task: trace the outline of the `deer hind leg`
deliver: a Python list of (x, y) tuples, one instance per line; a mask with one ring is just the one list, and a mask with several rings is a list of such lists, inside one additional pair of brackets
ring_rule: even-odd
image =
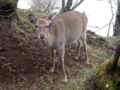
[(87, 62), (85, 63), (89, 64), (88, 55), (86, 42), (86, 38), (82, 39), (82, 40), (85, 52), (86, 60)]
[(79, 59), (80, 52), (81, 44), (81, 40), (78, 40), (78, 44), (77, 53), (77, 57), (76, 55), (75, 59)]
[(61, 61), (63, 71), (64, 77), (64, 81), (67, 82), (67, 77), (64, 66), (64, 60), (65, 48), (64, 47), (59, 49), (58, 50), (58, 54)]
[(55, 48), (52, 52), (52, 69), (51, 67), (50, 72), (54, 72), (55, 68), (55, 64), (56, 54), (56, 50)]

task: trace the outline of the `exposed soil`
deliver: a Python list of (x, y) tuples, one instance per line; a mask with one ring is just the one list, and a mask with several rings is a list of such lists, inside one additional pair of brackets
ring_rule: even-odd
[[(34, 90), (30, 87), (36, 82), (39, 81), (39, 84), (37, 87), (43, 89), (42, 84), (43, 81), (50, 82), (48, 81), (52, 81), (53, 83), (58, 80), (63, 78), (63, 74), (61, 68), (61, 64), (59, 60), (57, 60), (56, 64), (56, 68), (55, 73), (49, 73), (50, 68), (52, 64), (52, 60), (51, 53), (50, 49), (40, 46), (40, 44), (36, 41), (38, 40), (31, 40), (29, 45), (27, 46), (25, 46), (23, 42), (20, 40), (14, 37), (12, 33), (13, 33), (14, 30), (13, 29), (6, 21), (2, 20), (0, 22), (0, 89), (5, 90), (9, 90), (9, 88), (8, 86), (14, 87), (20, 89), (24, 87), (26, 87), (32, 90)], [(87, 65), (85, 64), (85, 60), (84, 53), (81, 53), (81, 55), (80, 60), (75, 60), (76, 50), (77, 49), (76, 44), (71, 44), (73, 45), (68, 45), (66, 46), (65, 63), (66, 66), (71, 68), (71, 71), (66, 71), (68, 76), (68, 78), (76, 76), (76, 72), (73, 71), (76, 69), (81, 69), (87, 67), (92, 67), (92, 65)], [(99, 40), (97, 44), (95, 43), (97, 42), (89, 37), (88, 43), (90, 44), (88, 45), (93, 45), (93, 47), (97, 49), (106, 50), (111, 56), (113, 49), (111, 48), (109, 47), (106, 48), (105, 44), (103, 45), (99, 44), (105, 42), (104, 40)], [(91, 60), (90, 60), (92, 64), (99, 62), (96, 60), (90, 56), (90, 52), (89, 51), (89, 56)], [(80, 62), (80, 64), (79, 66), (75, 66), (75, 64)], [(22, 84), (21, 87), (18, 88), (18, 84), (19, 85)], [(84, 52), (83, 48), (82, 47), (81, 52)], [(56, 86), (51, 86), (51, 89), (55, 87)], [(109, 48), (111, 49), (109, 50), (108, 50)], [(95, 42), (91, 42), (94, 41), (95, 41)], [(39, 80), (38, 79), (39, 77)]]

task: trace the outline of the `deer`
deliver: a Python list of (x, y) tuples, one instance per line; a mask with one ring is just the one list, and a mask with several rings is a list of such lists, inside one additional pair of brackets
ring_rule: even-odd
[(32, 14), (29, 14), (28, 17), (29, 21), (32, 23), (35, 28), (36, 36), (37, 38), (42, 44), (43, 45), (51, 49), (52, 51), (52, 68), (49, 70), (54, 73), (55, 67), (56, 51), (61, 62), (63, 74), (64, 74), (64, 81), (67, 82), (67, 76), (65, 70), (64, 60), (65, 50), (65, 45), (76, 42), (77, 40), (78, 44), (78, 49), (76, 58), (79, 58), (80, 53), (81, 43), (82, 42), (84, 47), (87, 64), (89, 64), (88, 55), (87, 53), (86, 38), (87, 33), (86, 29), (88, 21), (88, 20), (87, 16), (83, 13), (81, 13), (77, 11), (69, 11), (57, 16), (54, 15), (56, 14), (52, 14), (46, 17), (44, 17), (36, 18), (36, 16)]

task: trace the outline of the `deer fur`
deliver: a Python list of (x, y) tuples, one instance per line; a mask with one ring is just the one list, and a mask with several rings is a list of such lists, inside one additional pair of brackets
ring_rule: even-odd
[(28, 17), (31, 23), (33, 23), (36, 29), (36, 35), (38, 39), (39, 39), (42, 44), (52, 49), (53, 57), (53, 61), (52, 59), (53, 66), (51, 70), (53, 73), (55, 68), (55, 64), (56, 50), (58, 53), (58, 55), (61, 61), (62, 65), (62, 67), (65, 79), (64, 79), (66, 83), (67, 81), (67, 77), (64, 66), (64, 59), (65, 49), (65, 45), (73, 42), (78, 41), (78, 48), (77, 55), (78, 57), (80, 53), (80, 49), (81, 45), (80, 44), (82, 40), (84, 46), (85, 52), (87, 63), (89, 63), (88, 58), (87, 52), (86, 39), (86, 28), (88, 21), (88, 20), (85, 14), (75, 11), (69, 11), (65, 13), (55, 17), (54, 20), (52, 17), (55, 15), (51, 15), (47, 17), (40, 18), (36, 18), (34, 15), (30, 14), (29, 15)]

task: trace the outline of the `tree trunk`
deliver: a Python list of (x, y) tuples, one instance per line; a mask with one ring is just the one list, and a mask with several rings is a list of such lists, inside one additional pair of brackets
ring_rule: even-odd
[(16, 15), (16, 11), (18, 0), (1, 0), (0, 3), (0, 18), (7, 18), (7, 19), (11, 18)]
[(112, 72), (115, 72), (117, 70), (118, 66), (118, 62), (120, 55), (120, 44), (119, 44), (116, 49), (115, 52), (113, 64), (112, 68)]
[(66, 11), (70, 11), (71, 9), (72, 3), (73, 5), (73, 0), (68, 0), (67, 4), (64, 10)]
[(60, 11), (64, 12), (71, 11), (73, 10), (81, 4), (84, 0), (77, 0), (76, 3), (73, 3), (73, 0), (67, 0), (66, 4), (65, 5), (65, 0), (62, 0), (62, 10)]
[(67, 0), (67, 4), (65, 6), (65, 0), (62, 0), (62, 10), (60, 11), (64, 12), (72, 10), (71, 9), (72, 3), (73, 5), (73, 0)]
[(62, 11), (65, 11), (65, 0), (62, 0)]
[(116, 36), (120, 36), (120, 2), (118, 2), (118, 8), (116, 18), (114, 29), (114, 31), (113, 35)]

